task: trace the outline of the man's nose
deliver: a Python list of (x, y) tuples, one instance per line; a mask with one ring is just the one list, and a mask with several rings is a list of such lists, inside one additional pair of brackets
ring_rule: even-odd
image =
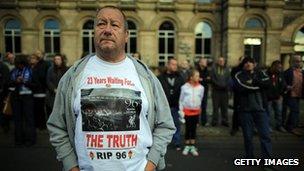
[(108, 23), (104, 29), (104, 34), (107, 35), (111, 35), (112, 33), (112, 26), (109, 24)]

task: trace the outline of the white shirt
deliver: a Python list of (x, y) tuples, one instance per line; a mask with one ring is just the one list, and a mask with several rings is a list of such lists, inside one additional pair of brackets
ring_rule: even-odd
[(88, 60), (88, 62), (81, 76), (81, 81), (77, 89), (77, 95), (74, 102), (74, 110), (77, 115), (75, 133), (75, 143), (79, 166), (80, 170), (91, 171), (137, 171), (144, 170), (147, 163), (146, 156), (149, 150), (148, 149), (152, 144), (152, 136), (146, 116), (148, 111), (148, 102), (137, 72), (131, 59), (127, 58), (118, 63), (110, 63), (102, 60), (95, 56)]

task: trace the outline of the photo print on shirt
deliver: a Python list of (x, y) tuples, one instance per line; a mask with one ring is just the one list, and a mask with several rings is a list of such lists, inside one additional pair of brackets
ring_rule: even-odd
[(133, 90), (120, 88), (96, 88), (92, 89), (81, 89), (81, 102), (82, 124), (83, 131), (94, 131), (98, 132), (117, 131), (130, 131), (139, 130), (139, 117), (142, 107), (141, 92)]

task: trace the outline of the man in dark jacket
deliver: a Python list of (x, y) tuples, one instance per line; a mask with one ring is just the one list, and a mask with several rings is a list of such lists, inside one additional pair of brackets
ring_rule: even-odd
[(183, 79), (177, 70), (177, 60), (173, 58), (172, 58), (168, 60), (166, 72), (160, 75), (159, 77), (160, 83), (161, 83), (165, 93), (170, 106), (171, 112), (172, 118), (173, 116), (174, 123), (176, 127), (176, 131), (174, 135), (173, 136), (172, 142), (176, 147), (177, 150), (180, 150), (181, 143), (181, 139), (180, 124), (178, 110), (179, 112), (179, 99), (181, 87), (184, 83)]
[[(239, 101), (240, 95), (238, 91), (235, 87), (232, 87), (233, 95), (233, 111), (232, 122), (231, 133), (230, 131), (231, 136), (233, 136), (238, 132), (240, 124), (239, 121), (239, 110), (238, 112), (239, 106)], [(237, 73), (242, 70), (243, 70), (244, 64), (242, 61), (244, 57), (242, 57), (244, 56), (240, 57), (238, 62), (239, 62), (237, 66), (233, 67), (231, 70), (231, 76), (232, 82), (233, 82), (237, 81), (235, 79), (236, 72)]]
[[(285, 109), (289, 108), (290, 112), (287, 120), (286, 127), (287, 131), (296, 135), (302, 134), (295, 130), (299, 121), (300, 107), (300, 100), (303, 96), (304, 92), (303, 90), (304, 86), (304, 73), (302, 69), (302, 60), (300, 55), (296, 55), (290, 58), (290, 68), (285, 71), (284, 73), (284, 77), (287, 85), (287, 89), (286, 93), (284, 97), (284, 104), (286, 105)], [(286, 110), (283, 110), (283, 122), (285, 121), (286, 115)]]
[(282, 65), (281, 61), (277, 60), (272, 63), (270, 68), (267, 70), (267, 74), (271, 81), (271, 87), (267, 90), (268, 108), (268, 114), (270, 119), (271, 114), (272, 110), (274, 112), (275, 120), (275, 127), (278, 131), (282, 132), (286, 132), (282, 125), (282, 96), (285, 90), (286, 86), (285, 80), (282, 71)]
[(210, 83), (211, 77), (210, 79), (210, 74), (207, 67), (208, 61), (206, 60), (208, 59), (203, 57), (199, 59), (197, 70), (199, 71), (200, 75), (200, 83), (203, 87), (204, 85), (204, 94), (201, 105), (201, 122), (202, 126), (204, 126), (206, 125), (208, 120), (207, 115), (207, 111), (206, 113), (207, 108), (208, 92), (209, 88), (208, 84)]
[(255, 63), (253, 58), (247, 57), (243, 59), (244, 65), (244, 69), (239, 72), (234, 76), (236, 81), (234, 85), (236, 89), (240, 92), (239, 106), (241, 126), (242, 126), (244, 140), (246, 155), (247, 158), (254, 158), (252, 141), (253, 133), (254, 125), (257, 129), (259, 134), (261, 144), (262, 156), (264, 158), (271, 158), (271, 148), (272, 148), (270, 136), (269, 123), (267, 117), (266, 110), (264, 104), (267, 99), (264, 99), (262, 94), (264, 89), (270, 86), (270, 81), (268, 77), (264, 72), (255, 70)]
[(9, 128), (9, 122), (7, 120), (6, 116), (2, 113), (4, 105), (4, 100), (6, 97), (8, 92), (7, 89), (7, 84), (9, 80), (9, 69), (1, 60), (0, 62), (0, 121), (1, 125), (3, 128), (4, 132), (8, 132)]
[(220, 109), (221, 115), (221, 124), (224, 126), (229, 127), (228, 120), (228, 95), (230, 76), (230, 72), (228, 68), (225, 64), (225, 60), (222, 56), (217, 59), (217, 62), (212, 69), (210, 73), (212, 86), (212, 95), (213, 109), (212, 122), (212, 126), (216, 126), (218, 123), (219, 117), (218, 119), (219, 111)]
[(31, 55), (30, 62), (32, 69), (33, 75), (33, 79), (35, 79), (36, 83), (36, 85), (34, 89), (33, 88), (34, 106), (35, 125), (35, 127), (41, 130), (46, 129), (46, 117), (45, 102), (47, 86), (46, 81), (47, 69), (48, 71), (49, 66), (45, 60), (44, 61), (43, 56), (40, 51), (36, 51), (35, 53)]

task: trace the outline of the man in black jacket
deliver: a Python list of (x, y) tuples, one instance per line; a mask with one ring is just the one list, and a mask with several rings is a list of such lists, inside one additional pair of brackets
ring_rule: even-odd
[(224, 126), (229, 127), (228, 120), (228, 102), (229, 98), (228, 95), (230, 76), (230, 72), (228, 68), (225, 63), (225, 59), (222, 57), (217, 58), (217, 62), (212, 69), (210, 73), (211, 80), (212, 86), (212, 95), (213, 109), (212, 122), (212, 126), (216, 126), (218, 123), (219, 117), (218, 119), (219, 111), (220, 109), (221, 115), (221, 124)]
[(281, 61), (277, 60), (275, 60), (267, 71), (267, 75), (268, 75), (271, 81), (271, 87), (267, 90), (268, 110), (268, 114), (270, 118), (272, 111), (274, 112), (275, 120), (275, 127), (278, 131), (282, 132), (286, 132), (282, 125), (282, 96), (286, 88), (286, 85), (283, 73), (282, 72), (282, 65)]
[(173, 58), (171, 58), (168, 60), (166, 72), (162, 74), (158, 77), (163, 88), (170, 106), (171, 112), (172, 118), (173, 116), (174, 123), (176, 127), (176, 131), (174, 135), (173, 136), (172, 142), (175, 146), (177, 150), (180, 150), (181, 143), (181, 139), (180, 124), (178, 110), (179, 112), (179, 99), (181, 87), (184, 83), (182, 76), (181, 76), (177, 70), (177, 60)]
[[(284, 72), (284, 77), (287, 85), (286, 90), (284, 97), (283, 107), (283, 111), (282, 115), (283, 119), (283, 123), (284, 125), (286, 119), (286, 129), (291, 133), (300, 136), (303, 134), (295, 129), (297, 127), (299, 122), (300, 108), (300, 99), (304, 97), (304, 71), (302, 70), (303, 64), (303, 62), (300, 55), (295, 55), (291, 57), (290, 62), (290, 68), (285, 71)], [(288, 118), (286, 118), (287, 108), (289, 108), (289, 113)]]
[(40, 130), (46, 129), (46, 115), (45, 104), (46, 92), (47, 88), (46, 79), (47, 71), (49, 67), (48, 63), (43, 59), (43, 54), (39, 50), (35, 52), (35, 53), (31, 55), (30, 62), (32, 69), (33, 74), (33, 78), (36, 82), (36, 85), (33, 90), (34, 104), (34, 108), (35, 126)]
[(1, 60), (0, 63), (0, 119), (1, 125), (3, 128), (4, 132), (8, 132), (9, 128), (9, 123), (6, 115), (5, 117), (2, 112), (3, 110), (4, 104), (4, 100), (6, 97), (8, 92), (7, 89), (7, 84), (9, 80), (9, 69)]
[(198, 70), (200, 74), (200, 83), (203, 87), (204, 85), (204, 94), (201, 105), (201, 125), (204, 126), (206, 125), (208, 120), (207, 115), (207, 111), (206, 113), (207, 107), (208, 93), (209, 87), (208, 83), (209, 84), (211, 80), (210, 74), (207, 67), (208, 67), (208, 63), (207, 58), (201, 57), (198, 63), (197, 71)]
[(239, 91), (240, 95), (239, 103), (240, 119), (243, 133), (246, 155), (247, 158), (254, 158), (252, 141), (253, 135), (253, 130), (255, 125), (257, 129), (259, 134), (261, 144), (262, 156), (264, 158), (270, 158), (271, 150), (272, 146), (271, 144), (269, 124), (266, 112), (265, 105), (266, 100), (263, 95), (264, 90), (270, 86), (270, 79), (265, 73), (261, 71), (255, 70), (255, 63), (253, 58), (247, 57), (243, 59), (244, 69), (235, 74), (235, 82), (234, 87)]

